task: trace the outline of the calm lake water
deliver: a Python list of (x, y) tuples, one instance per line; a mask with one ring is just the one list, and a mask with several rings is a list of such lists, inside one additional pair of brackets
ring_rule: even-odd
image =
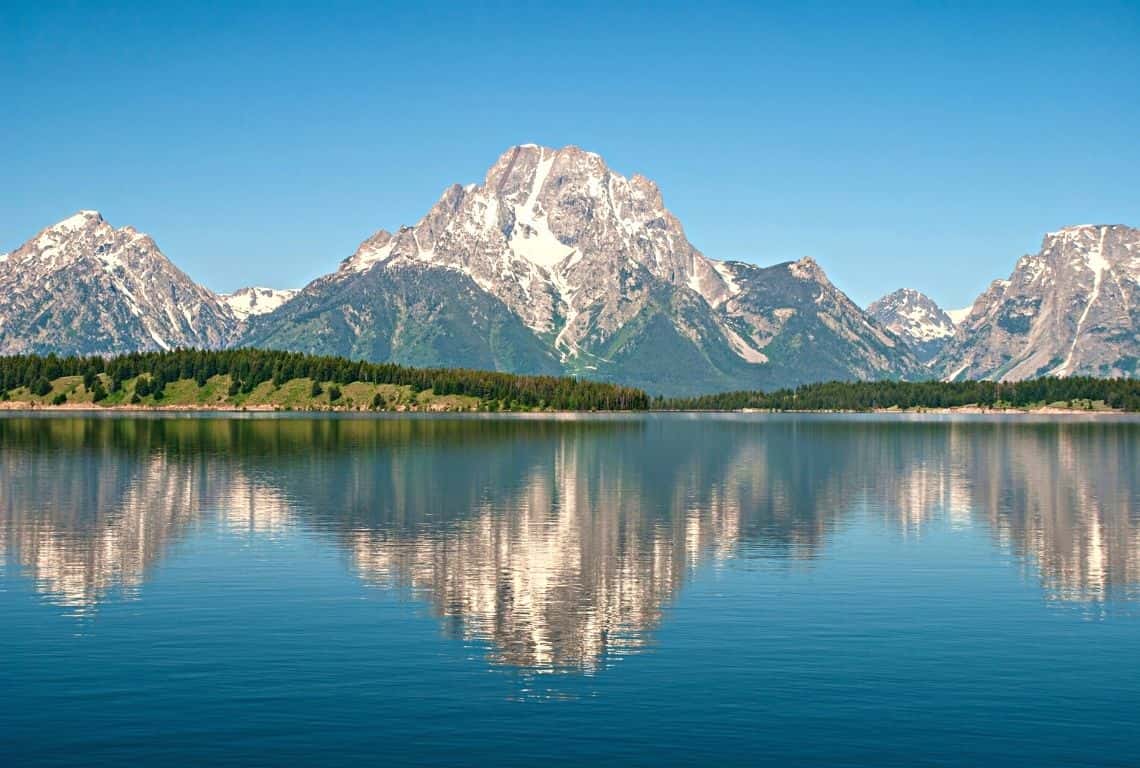
[(6, 765), (563, 765), (1140, 765), (1140, 422), (1133, 420), (650, 415), (640, 416), (509, 418), (2, 417), (0, 423), (0, 752)]

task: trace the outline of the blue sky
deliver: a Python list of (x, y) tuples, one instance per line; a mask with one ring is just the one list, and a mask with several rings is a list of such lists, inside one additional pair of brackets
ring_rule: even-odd
[(131, 224), (152, 234), (169, 257), (196, 279), (219, 291), (253, 283), (293, 287), (330, 270), (374, 230), (417, 221), (450, 183), (478, 181), (499, 154), (514, 143), (575, 144), (599, 153), (619, 172), (653, 177), (694, 244), (709, 256), (767, 264), (810, 255), (860, 304), (899, 286), (919, 287), (948, 308), (968, 304), (992, 278), (1007, 275), (1019, 254), (1036, 250), (1044, 233), (1070, 223), (1140, 223), (1140, 3), (653, 3), (458, 4), (306, 3), (20, 2), (0, 3), (0, 94), (5, 114), (0, 132), (0, 251), (17, 246), (35, 232), (81, 208), (97, 208), (116, 226)]

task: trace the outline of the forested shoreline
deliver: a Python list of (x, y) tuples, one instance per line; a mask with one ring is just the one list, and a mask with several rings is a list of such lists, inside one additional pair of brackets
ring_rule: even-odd
[(973, 381), (950, 382), (928, 381), (823, 382), (769, 392), (755, 391), (736, 391), (685, 398), (654, 398), (651, 407), (655, 409), (679, 410), (868, 411), (887, 409), (950, 409), (972, 407), (991, 409), (1020, 409), (1055, 406), (1086, 410), (1104, 409), (1140, 412), (1140, 379), (1104, 379), (1088, 377), (1046, 377), (1013, 382)]
[(421, 368), (261, 349), (181, 350), (135, 353), (114, 357), (87, 356), (23, 355), (0, 357), (0, 401), (37, 407), (69, 405), (204, 408), (256, 408), (293, 410), (606, 411), (681, 410), (696, 411), (841, 411), (981, 409), (1032, 409), (1051, 406), (1077, 410), (1140, 411), (1140, 380), (1081, 377), (1052, 377), (1005, 383), (986, 381), (945, 382), (925, 381), (826, 382), (766, 392), (738, 391), (683, 398), (651, 397), (640, 389), (573, 377), (535, 376), (463, 369)]
[(296, 399), (298, 405), (349, 406), (344, 393), (353, 384), (371, 385), (375, 391), (366, 403), (352, 401), (352, 406), (382, 409), (393, 404), (414, 408), (425, 401), (420, 395), (428, 392), (433, 400), (449, 397), (448, 406), (501, 410), (645, 410), (650, 398), (639, 389), (570, 377), (536, 376), (462, 369), (415, 368), (389, 363), (374, 363), (300, 353), (246, 348), (226, 350), (182, 350), (136, 353), (114, 357), (86, 356), (67, 357), (30, 355), (0, 357), (0, 399), (16, 400), (15, 393), (42, 398), (52, 394), (51, 404), (59, 405), (76, 400), (59, 391), (58, 380), (83, 377), (70, 391), (92, 403), (147, 405), (179, 404), (170, 389), (187, 390), (173, 385), (192, 382), (198, 393), (209, 392), (205, 400), (185, 405), (246, 404), (253, 395), (272, 391), (303, 380), (310, 384)]

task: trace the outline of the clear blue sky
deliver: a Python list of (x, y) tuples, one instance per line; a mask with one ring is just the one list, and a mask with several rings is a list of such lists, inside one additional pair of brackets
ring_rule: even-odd
[(899, 286), (919, 287), (949, 308), (967, 304), (994, 277), (1007, 275), (1019, 254), (1036, 250), (1044, 232), (1070, 223), (1140, 223), (1140, 3), (735, 3), (613, 3), (489, 4), (54, 2), (0, 2), (0, 170), (0, 251), (15, 247), (39, 229), (81, 208), (98, 208), (115, 225), (131, 224), (154, 235), (165, 252), (194, 278), (219, 291), (250, 283), (293, 287), (334, 268), (371, 231), (418, 221), (449, 183), (478, 181), (499, 154), (513, 143), (576, 144), (601, 154), (619, 173), (641, 172), (657, 181), (694, 244), (710, 256), (769, 264), (810, 254), (860, 304)]

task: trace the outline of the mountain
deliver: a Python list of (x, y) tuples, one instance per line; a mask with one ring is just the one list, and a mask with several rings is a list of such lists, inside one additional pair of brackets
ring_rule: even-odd
[(1140, 355), (1140, 230), (1118, 225), (1085, 225), (1068, 227), (1046, 235), (1039, 253), (1021, 257), (1008, 279), (995, 281), (976, 301), (935, 363), (947, 379), (978, 379), (1013, 380), (1045, 375), (1135, 376)]
[(346, 280), (340, 273), (318, 279), (273, 313), (252, 317), (240, 341), (243, 345), (393, 362), (423, 367), (444, 366), (531, 373), (560, 374), (561, 368), (553, 353), (501, 302), (461, 273), (436, 270), (424, 265), (409, 264), (399, 269), (369, 270)]
[(945, 310), (945, 314), (949, 317), (952, 322), (956, 326), (962, 322), (969, 314), (972, 308), (972, 305), (960, 308)]
[(1140, 230), (1117, 225), (1075, 225), (1047, 235), (1038, 254), (1021, 257), (1008, 279), (995, 281), (967, 310), (944, 311), (917, 290), (897, 290), (862, 311), (808, 258), (767, 266), (710, 259), (693, 246), (652, 180), (615, 173), (598, 155), (575, 147), (552, 149), (531, 144), (512, 147), (493, 164), (479, 184), (452, 185), (417, 224), (371, 235), (333, 271), (297, 291), (254, 287), (219, 296), (196, 284), (163, 255), (152, 238), (130, 227), (114, 228), (94, 211), (82, 211), (46, 229), (12, 252), (0, 255), (0, 352), (113, 353), (170, 348), (251, 345), (425, 366), (466, 367), (525, 373), (580, 375), (640, 387), (654, 394), (679, 395), (742, 389), (771, 389), (814, 381), (921, 377), (1015, 379), (1044, 375), (1136, 376), (1140, 351)]
[(228, 294), (221, 294), (217, 297), (228, 307), (237, 320), (244, 322), (253, 316), (265, 314), (274, 310), (292, 298), (298, 293), (298, 289), (277, 289), (253, 286), (242, 288)]
[(118, 353), (189, 346), (209, 348), (222, 347), (230, 337), (236, 321), (230, 309), (210, 291), (196, 284), (164, 256), (151, 237), (130, 227), (115, 229), (96, 211), (82, 211), (46, 229), (0, 260), (0, 354), (29, 353)]
[(868, 313), (883, 326), (905, 341), (923, 363), (928, 363), (938, 356), (945, 344), (955, 336), (955, 323), (951, 316), (926, 295), (914, 289), (899, 289), (873, 302), (868, 308)]
[(251, 320), (241, 343), (436, 365), (488, 365), (505, 370), (567, 372), (626, 383), (669, 395), (728, 388), (784, 386), (810, 380), (897, 377), (921, 371), (921, 365), (902, 341), (879, 326), (837, 288), (810, 258), (766, 268), (708, 259), (689, 242), (678, 219), (665, 208), (658, 186), (643, 176), (624, 177), (608, 168), (600, 156), (571, 146), (558, 150), (523, 144), (507, 151), (489, 170), (481, 185), (451, 186), (417, 225), (373, 234), (333, 274), (317, 279), (277, 310)]

